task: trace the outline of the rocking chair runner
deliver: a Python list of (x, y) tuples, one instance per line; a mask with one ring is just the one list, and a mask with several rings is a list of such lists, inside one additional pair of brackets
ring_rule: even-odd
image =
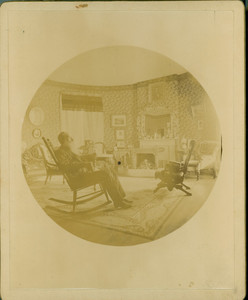
[(187, 194), (186, 195), (190, 196), (193, 195), (184, 189), (189, 189), (191, 188), (183, 183), (185, 174), (186, 174), (188, 165), (194, 148), (195, 146), (195, 142), (193, 139), (190, 143), (189, 151), (185, 159), (185, 163), (176, 162), (172, 162), (172, 161), (166, 164), (165, 168), (163, 171), (155, 172), (155, 178), (159, 178), (161, 181), (157, 186), (157, 187), (154, 191), (154, 193), (158, 191), (160, 188), (167, 187), (169, 191), (172, 191), (174, 187), (175, 188), (180, 190)]
[[(102, 195), (103, 194), (105, 194), (107, 200), (107, 204), (111, 202), (106, 191), (104, 189), (101, 183), (97, 179), (92, 182), (93, 181), (87, 182), (87, 180), (86, 180), (79, 185), (75, 185), (73, 181), (67, 173), (62, 170), (57, 159), (55, 154), (54, 149), (50, 140), (45, 138), (46, 137), (42, 137), (43, 140), (45, 144), (55, 163), (60, 171), (63, 175), (65, 179), (73, 193), (73, 201), (68, 201), (52, 198), (48, 199), (56, 202), (65, 204), (69, 204), (73, 206), (73, 213), (75, 210), (76, 204), (79, 204), (87, 202), (96, 198)], [(85, 195), (79, 196), (77, 194), (79, 191), (84, 189), (90, 186), (95, 186), (97, 183), (100, 187), (100, 190), (96, 191), (93, 192)], [(77, 200), (84, 197), (88, 197), (86, 199), (78, 201)], [(92, 172), (94, 172), (93, 169)]]

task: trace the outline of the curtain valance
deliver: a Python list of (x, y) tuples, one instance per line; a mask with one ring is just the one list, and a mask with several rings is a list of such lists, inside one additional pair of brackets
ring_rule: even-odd
[(62, 109), (65, 110), (73, 110), (80, 111), (80, 110), (88, 112), (103, 112), (103, 109), (102, 98), (98, 96), (78, 95), (62, 95)]

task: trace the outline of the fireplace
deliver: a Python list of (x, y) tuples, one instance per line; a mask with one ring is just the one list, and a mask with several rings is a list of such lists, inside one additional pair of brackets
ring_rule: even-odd
[(176, 139), (161, 139), (159, 140), (140, 140), (140, 148), (133, 148), (131, 152), (131, 168), (141, 168), (146, 169), (151, 168), (149, 169), (163, 168), (168, 161), (172, 161), (176, 160)]
[(137, 153), (136, 156), (136, 168), (141, 169), (154, 169), (155, 167), (155, 155), (152, 153)]
[(137, 120), (137, 128), (139, 147), (132, 150), (132, 168), (145, 169), (151, 168), (155, 169), (164, 167), (167, 162), (176, 158), (176, 144), (178, 133), (178, 116), (174, 111), (170, 110), (163, 106), (159, 106), (155, 103), (151, 103), (138, 113)]
[(132, 151), (131, 159), (132, 161), (132, 168), (137, 169), (156, 169), (158, 166), (158, 159), (157, 161), (158, 154), (158, 150), (155, 148), (148, 148), (144, 149), (138, 148), (134, 148)]

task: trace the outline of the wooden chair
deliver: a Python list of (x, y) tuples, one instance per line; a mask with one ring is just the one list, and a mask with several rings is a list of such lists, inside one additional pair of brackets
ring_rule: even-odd
[(176, 162), (172, 161), (168, 162), (164, 170), (155, 172), (155, 178), (158, 178), (162, 181), (158, 183), (158, 184), (154, 192), (156, 192), (161, 188), (166, 187), (171, 192), (174, 188), (183, 191), (186, 195), (191, 196), (192, 194), (186, 190), (190, 189), (191, 188), (183, 183), (185, 175), (186, 174), (189, 163), (193, 150), (195, 146), (195, 141), (191, 139), (190, 143), (189, 150), (184, 162)]
[(63, 174), (55, 163), (48, 150), (45, 146), (41, 144), (40, 147), (41, 152), (43, 159), (46, 170), (46, 177), (44, 185), (45, 184), (46, 184), (48, 179), (50, 179), (51, 181), (52, 176), (57, 175), (62, 175), (63, 179), (63, 184), (64, 182), (64, 178)]
[[(200, 176), (200, 162), (198, 154), (194, 151), (188, 163), (188, 171), (194, 171), (195, 177), (196, 175), (196, 180), (199, 180)], [(178, 157), (178, 161), (182, 161), (180, 162), (184, 163), (184, 161), (187, 156), (187, 155), (184, 150), (179, 150), (177, 151)]]
[[(50, 140), (45, 138), (46, 137), (42, 137), (43, 140), (46, 146), (54, 161), (58, 168), (62, 173), (71, 190), (73, 193), (73, 201), (68, 201), (52, 198), (48, 199), (59, 203), (60, 203), (73, 205), (72, 206), (72, 211), (75, 212), (75, 208), (77, 204), (81, 204), (87, 202), (96, 198), (102, 195), (103, 194), (105, 194), (107, 200), (107, 204), (111, 202), (106, 191), (104, 189), (101, 182), (100, 183), (97, 179), (88, 183), (86, 179), (85, 182), (80, 183), (80, 185), (75, 185), (75, 184), (68, 174), (61, 169), (59, 162), (56, 157), (54, 150), (54, 149)], [(88, 187), (96, 185), (97, 184), (100, 186), (100, 190), (89, 193), (85, 195), (85, 194), (81, 196), (78, 196), (78, 192)], [(77, 200), (81, 198), (86, 198), (86, 199), (78, 201)]]

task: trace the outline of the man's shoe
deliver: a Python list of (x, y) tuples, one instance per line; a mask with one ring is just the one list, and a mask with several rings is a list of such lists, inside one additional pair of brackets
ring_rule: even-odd
[(126, 203), (129, 203), (130, 204), (134, 202), (131, 200), (129, 200), (125, 198), (122, 200)]
[(131, 207), (132, 206), (124, 202), (119, 202), (114, 204), (115, 208), (121, 208), (126, 209)]

